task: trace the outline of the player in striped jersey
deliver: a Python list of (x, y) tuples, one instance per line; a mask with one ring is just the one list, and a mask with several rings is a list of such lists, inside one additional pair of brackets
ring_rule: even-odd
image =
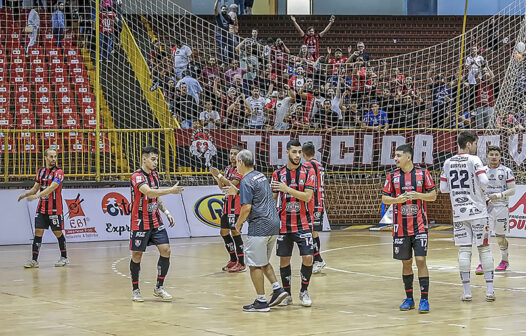
[(314, 260), (313, 267), (313, 274), (320, 273), (321, 271), (326, 265), (320, 253), (320, 241), (318, 232), (323, 230), (324, 199), (324, 177), (325, 171), (320, 162), (315, 159), (315, 148), (313, 142), (307, 142), (303, 144), (302, 149), (303, 157), (306, 161), (303, 165), (314, 170), (316, 177), (316, 188), (311, 201), (314, 210), (313, 227), (313, 240), (314, 252), (313, 256)]
[(455, 245), (459, 247), (458, 259), (460, 275), (463, 285), (462, 301), (472, 301), (470, 282), (470, 276), (472, 249), (472, 244), (475, 243), (477, 247), (486, 282), (486, 302), (496, 301), (493, 284), (494, 277), (493, 270), (493, 259), (489, 245), (489, 231), (488, 216), (484, 192), (489, 182), (481, 160), (476, 156), (478, 136), (470, 131), (462, 131), (457, 138), (457, 144), (461, 152), (447, 159), (442, 170), (440, 180), (440, 190), (444, 193), (449, 193), (453, 211), (454, 237)]
[[(515, 179), (511, 169), (501, 164), (501, 158), (502, 150), (497, 146), (488, 146), (487, 155), (488, 166), (484, 167), (489, 181), (486, 193), (488, 200), (488, 211), (490, 231), (492, 234), (495, 233), (501, 251), (502, 257), (501, 261), (494, 271), (500, 272), (505, 271), (509, 268), (508, 253), (508, 243), (506, 236), (509, 232), (509, 227), (508, 223), (509, 215), (509, 207), (508, 209), (509, 198), (515, 194)], [(476, 274), (483, 274), (482, 266), (480, 263), (476, 270)]]
[(302, 148), (301, 143), (297, 140), (290, 140), (287, 145), (288, 164), (284, 167), (273, 172), (271, 185), (278, 208), (278, 213), (281, 223), (280, 235), (277, 240), (277, 254), (280, 258), (280, 271), (283, 287), (290, 295), (280, 305), (292, 304), (291, 293), (291, 272), (290, 261), (294, 244), (297, 243), (302, 259), (301, 273), (302, 283), (300, 293), (300, 299), (303, 306), (312, 306), (312, 301), (308, 292), (308, 288), (313, 269), (313, 240), (312, 236), (313, 210), (310, 203), (316, 186), (316, 177), (313, 170), (301, 164)]
[(419, 313), (429, 313), (428, 295), (429, 291), (429, 274), (426, 261), (428, 242), (428, 230), (427, 207), (426, 202), (432, 202), (436, 200), (436, 192), (434, 183), (428, 169), (413, 166), (412, 160), (413, 156), (413, 148), (408, 145), (400, 145), (395, 152), (395, 161), (397, 168), (388, 174), (383, 190), (382, 203), (387, 204), (394, 204), (393, 217), (393, 255), (395, 259), (402, 260), (403, 267), (402, 274), (406, 294), (406, 298), (400, 307), (400, 310), (409, 310), (414, 308), (413, 289), (412, 250), (414, 250), (421, 292), (421, 298), (419, 306)]
[[(224, 202), (223, 213), (221, 217), (221, 226), (220, 233), (224, 241), (228, 254), (229, 252), (230, 260), (221, 270), (233, 273), (246, 271), (245, 260), (244, 262), (243, 240), (240, 232), (236, 230), (235, 225), (241, 209), (240, 197), (226, 194)], [(232, 185), (238, 188), (242, 177), (238, 172), (237, 167), (237, 155), (242, 149), (237, 146), (233, 146), (230, 151), (230, 158), (231, 164), (224, 169), (225, 175), (220, 174), (218, 169), (213, 167), (209, 170), (220, 188)]]
[(160, 254), (157, 266), (158, 273), (156, 286), (153, 295), (169, 302), (173, 297), (164, 289), (164, 280), (169, 268), (170, 260), (170, 248), (168, 235), (161, 218), (159, 210), (164, 212), (172, 228), (175, 222), (160, 197), (165, 195), (182, 193), (183, 189), (176, 184), (170, 188), (164, 189), (159, 189), (159, 177), (156, 170), (158, 163), (159, 151), (152, 146), (142, 148), (141, 158), (142, 162), (141, 168), (135, 171), (131, 177), (131, 196), (132, 201), (131, 218), (130, 247), (132, 254), (130, 262), (130, 268), (133, 291), (132, 300), (136, 302), (144, 302), (139, 287), (140, 262), (147, 246), (156, 245)]
[(39, 268), (38, 257), (44, 231), (48, 228), (52, 230), (58, 241), (61, 257), (55, 265), (57, 267), (62, 267), (69, 263), (69, 259), (67, 258), (66, 241), (63, 232), (63, 216), (62, 197), (61, 192), (64, 179), (64, 174), (63, 170), (56, 166), (57, 160), (57, 152), (52, 149), (46, 149), (44, 153), (46, 166), (39, 169), (36, 176), (35, 183), (31, 189), (26, 193), (19, 196), (18, 202), (27, 197), (28, 201), (39, 199), (35, 221), (35, 234), (32, 246), (32, 259), (23, 266), (26, 268)]

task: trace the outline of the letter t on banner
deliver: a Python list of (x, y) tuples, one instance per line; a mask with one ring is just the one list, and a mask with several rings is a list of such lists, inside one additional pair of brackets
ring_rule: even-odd
[(247, 144), (246, 147), (247, 150), (251, 151), (254, 155), (256, 158), (256, 146), (257, 142), (261, 142), (261, 135), (241, 135), (241, 142), (245, 142)]

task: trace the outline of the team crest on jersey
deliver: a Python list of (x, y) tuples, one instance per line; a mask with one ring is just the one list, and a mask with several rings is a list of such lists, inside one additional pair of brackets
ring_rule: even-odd
[(423, 181), (417, 181), (417, 186), (420, 187), (423, 185)]
[(399, 253), (399, 248), (400, 247), (396, 246), (394, 248), (394, 253), (397, 254)]
[(139, 176), (135, 176), (137, 177), (135, 178), (137, 183), (138, 183), (142, 182), (143, 178), (142, 180), (142, 176), (138, 175)]
[(142, 241), (143, 240), (135, 240), (134, 244), (135, 244), (136, 247), (139, 247), (141, 245)]
[(398, 182), (399, 184), (399, 177), (395, 177), (393, 180), (393, 183), (397, 184)]
[(209, 132), (205, 130), (197, 130), (192, 133), (191, 138), (192, 142), (189, 149), (191, 154), (199, 158), (205, 158), (205, 164), (208, 168), (211, 166), (211, 160), (217, 153), (217, 149)]
[(499, 174), (498, 177), (499, 180), (504, 180), (504, 175)]
[(305, 180), (304, 179), (300, 179), (299, 181), (299, 185), (304, 185), (305, 184)]

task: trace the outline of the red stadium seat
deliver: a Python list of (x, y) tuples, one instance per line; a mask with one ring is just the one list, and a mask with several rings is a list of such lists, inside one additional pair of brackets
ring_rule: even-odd
[(87, 77), (87, 73), (83, 65), (84, 64), (71, 64), (69, 67), (69, 73), (70, 73), (72, 77), (79, 77), (79, 76), (83, 77)]
[(73, 92), (72, 93), (69, 89), (68, 91), (58, 92), (56, 92), (56, 99), (57, 103), (59, 106), (64, 105), (74, 105), (75, 103), (75, 98)]
[(51, 105), (53, 104), (52, 93), (50, 92), (37, 92), (36, 95), (36, 104), (42, 106)]
[(30, 153), (32, 154), (39, 153), (39, 148), (37, 140), (37, 137), (33, 134), (30, 133), (28, 137), (27, 134), (22, 133), (18, 135), (17, 140), (16, 146), (19, 150), (23, 150), (26, 153)]
[(18, 85), (15, 85), (14, 88), (15, 92), (20, 93), (18, 92), (23, 93), (30, 94), (31, 89), (29, 84), (27, 83), (22, 83)]
[(50, 56), (49, 58), (49, 62), (51, 65), (58, 64), (62, 64), (63, 62), (63, 61), (62, 57), (56, 56)]
[[(8, 147), (7, 152), (10, 153), (14, 153), (16, 152), (16, 148), (14, 138), (9, 136), (7, 145)], [(5, 148), (5, 143), (4, 141), (0, 141), (0, 149), (1, 153), (5, 153), (6, 149)]]
[(36, 127), (35, 117), (29, 114), (27, 115), (21, 115), (17, 116), (16, 121), (16, 125), (17, 129), (35, 129)]
[(10, 56), (11, 54), (12, 59), (16, 57), (23, 57), (25, 53), (24, 49), (21, 47), (11, 47), (10, 52)]
[(15, 106), (18, 105), (26, 105), (31, 104), (31, 96), (29, 92), (15, 92)]
[(75, 57), (80, 56), (80, 53), (77, 47), (71, 46), (66, 48), (65, 47), (64, 54), (68, 59), (72, 57)]
[(43, 118), (44, 116), (44, 118), (49, 115), (54, 116), (56, 116), (55, 107), (56, 106), (52, 103), (44, 104), (39, 104), (37, 101), (36, 113), (38, 117)]
[(46, 53), (50, 58), (57, 57), (62, 57), (62, 49), (58, 47), (51, 47), (46, 49)]
[(37, 76), (32, 76), (31, 80), (33, 84), (38, 85), (45, 85), (49, 83), (49, 81), (48, 76), (40, 75), (35, 75)]
[(55, 114), (48, 114), (44, 116), (40, 116), (39, 123), (39, 125), (38, 123), (40, 129), (59, 129), (59, 127), (57, 117)]
[(74, 91), (77, 95), (82, 94), (90, 93), (91, 91), (91, 87), (86, 83), (75, 83), (74, 81), (73, 85), (74, 87)]
[(7, 67), (8, 63), (7, 58), (5, 55), (0, 55), (0, 67)]
[(91, 133), (89, 134), (89, 138), (91, 145), (91, 153), (95, 153), (97, 150), (101, 152), (108, 153), (110, 152), (110, 147), (109, 140), (106, 134), (102, 133), (100, 133), (100, 135), (99, 146), (96, 146), (96, 133)]
[(78, 94), (77, 96), (78, 100), (78, 104), (82, 106), (94, 106), (95, 102), (96, 103), (94, 94), (90, 93), (84, 93), (82, 94)]
[(34, 46), (30, 48), (29, 49), (29, 56), (31, 57), (40, 56), (44, 56), (45, 54), (43, 49), (39, 46)]
[(9, 106), (10, 102), (10, 92), (8, 91), (4, 91), (6, 92), (0, 92), (0, 106)]
[(61, 75), (53, 74), (51, 77), (51, 83), (55, 85), (69, 84), (69, 78), (67, 75), (63, 74)]
[(68, 148), (70, 152), (83, 153), (87, 153), (88, 151), (87, 142), (83, 134), (79, 134), (78, 136), (74, 138), (70, 138), (68, 142), (69, 144)]
[(81, 76), (74, 76), (73, 80), (73, 84), (76, 86), (81, 85), (79, 86), (89, 85), (89, 81), (88, 81), (87, 77)]
[(20, 116), (28, 115), (33, 117), (34, 116), (33, 111), (33, 107), (31, 103), (27, 103), (29, 104), (25, 104), (15, 105), (15, 115)]
[(84, 128), (89, 129), (95, 129), (96, 127), (96, 122), (97, 122), (95, 114), (92, 114), (88, 115), (84, 115), (83, 118), (84, 122), (83, 123)]
[[(44, 63), (40, 64), (32, 64), (31, 69), (31, 78), (34, 78), (39, 76), (46, 77), (48, 76), (47, 65)], [(43, 59), (38, 59), (41, 60)]]
[(0, 114), (0, 129), (13, 129), (15, 126), (13, 119), (10, 113), (2, 113), (4, 114)]
[(81, 105), (80, 107), (80, 111), (81, 115), (85, 118), (90, 118), (93, 116), (95, 116), (95, 103), (88, 105)]
[(51, 133), (45, 133), (42, 140), (44, 148), (50, 148), (58, 152), (58, 153), (62, 153), (64, 147), (62, 138), (57, 136), (54, 132), (49, 132)]
[(66, 63), (70, 65), (70, 69), (71, 67), (71, 65), (82, 65), (83, 67), (83, 61), (82, 56), (78, 55), (74, 55), (72, 56), (67, 56), (66, 61)]
[(29, 60), (29, 61), (32, 67), (33, 66), (38, 65), (42, 65), (46, 64), (45, 57), (44, 55), (30, 55)]
[(73, 114), (77, 114), (76, 106), (72, 104), (68, 104), (70, 105), (58, 105), (58, 114), (64, 116), (70, 115)]
[(77, 113), (69, 113), (71, 114), (62, 115), (62, 129), (80, 129), (81, 127), (80, 123), (80, 119)]
[(21, 64), (13, 64), (10, 69), (10, 79), (18, 77), (28, 78), (28, 72), (24, 62)]
[(0, 93), (9, 93), (10, 91), (10, 85), (8, 84), (0, 83)]

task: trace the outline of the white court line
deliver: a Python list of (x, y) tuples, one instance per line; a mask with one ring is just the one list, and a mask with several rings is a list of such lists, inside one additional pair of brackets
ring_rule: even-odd
[[(391, 280), (400, 280), (402, 277), (395, 277), (382, 275), (378, 275), (367, 273), (351, 271), (344, 270), (331, 267), (325, 267), (325, 269), (332, 270), (338, 272), (349, 274), (359, 275), (380, 278)], [(368, 247), (382, 245), (391, 244), (393, 243), (379, 243), (377, 244), (371, 244), (361, 245), (342, 247), (322, 251), (319, 253), (324, 253), (346, 249), (362, 247)], [(497, 290), (517, 292), (526, 292), (523, 288), (504, 288), (496, 287), (493, 289)], [(439, 284), (459, 287), (463, 285), (460, 283), (455, 283), (439, 281), (433, 281), (434, 284)], [(471, 287), (474, 288), (486, 288), (485, 286), (475, 285), (472, 284)]]
[(488, 330), (501, 331), (504, 329), (498, 328), (484, 327), (483, 329)]
[(447, 324), (450, 326), (456, 326), (457, 327), (466, 328), (466, 325), (456, 324)]

